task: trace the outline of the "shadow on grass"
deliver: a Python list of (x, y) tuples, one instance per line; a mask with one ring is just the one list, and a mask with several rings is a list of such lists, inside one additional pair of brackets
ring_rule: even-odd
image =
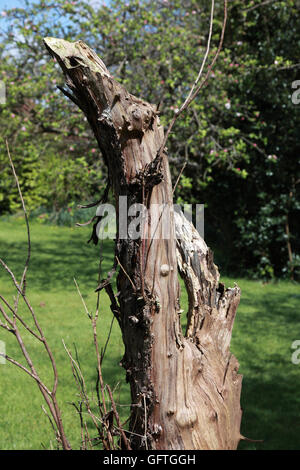
[(238, 449), (295, 450), (300, 448), (300, 436), (299, 397), (299, 384), (294, 380), (281, 375), (274, 375), (271, 381), (264, 381), (263, 376), (244, 380), (242, 392), (242, 404), (243, 412), (241, 433), (247, 437), (253, 439), (263, 439), (262, 443), (241, 442)]
[[(65, 228), (61, 237), (56, 228), (55, 232), (51, 233), (44, 242), (35, 235), (33, 229), (32, 252), (30, 262), (30, 267), (27, 278), (29, 286), (35, 290), (73, 290), (74, 286), (73, 279), (74, 277), (85, 286), (92, 289), (97, 288), (98, 270), (100, 250), (100, 243), (96, 246), (91, 243), (87, 243), (89, 236), (89, 232), (81, 233), (73, 231), (69, 233)], [(0, 245), (0, 255), (17, 276), (20, 277), (26, 257), (26, 243), (20, 242), (11, 242), (2, 238)], [(102, 264), (102, 278), (106, 277), (107, 272), (111, 269), (113, 264), (114, 242), (111, 240), (105, 240), (103, 244), (101, 255), (103, 259)], [(1, 277), (8, 274), (1, 270), (0, 275)]]
[[(242, 301), (238, 311), (233, 337), (233, 349), (241, 365), (241, 371), (244, 375), (241, 400), (243, 409), (242, 428), (242, 434), (251, 439), (263, 439), (263, 443), (241, 442), (239, 449), (285, 449), (294, 450), (300, 448), (300, 418), (299, 414), (300, 404), (299, 390), (300, 380), (300, 365), (296, 365), (291, 362), (292, 349), (291, 345), (294, 340), (299, 339), (299, 299), (296, 294), (297, 286), (286, 283), (275, 284), (264, 287), (253, 283), (253, 292), (249, 288), (242, 297)], [(260, 295), (255, 291), (260, 289)]]
[[(299, 416), (300, 400), (299, 390), (300, 380), (300, 366), (291, 363), (291, 345), (294, 340), (300, 339), (299, 324), (299, 287), (290, 283), (271, 284), (264, 286), (257, 282), (243, 280), (239, 282), (242, 289), (242, 297), (233, 332), (232, 350), (241, 364), (240, 370), (244, 377), (242, 391), (242, 434), (251, 439), (264, 439), (263, 443), (241, 442), (239, 449), (300, 449), (300, 420)], [(72, 230), (32, 226), (32, 255), (28, 279), (29, 286), (36, 291), (74, 291), (73, 276), (87, 290), (96, 288), (100, 246), (86, 244), (91, 230)], [(20, 277), (26, 254), (26, 236), (24, 227), (17, 227), (13, 233), (11, 227), (4, 227), (0, 243), (0, 255)], [(112, 387), (120, 380), (121, 385), (119, 393), (121, 403), (128, 403), (128, 388), (124, 383), (124, 371), (118, 366), (119, 358), (116, 354), (109, 355), (108, 351), (103, 372), (106, 380), (113, 377)], [(111, 268), (113, 261), (113, 241), (105, 241), (103, 245), (103, 278)], [(8, 274), (0, 270), (0, 279)], [(128, 411), (127, 407), (123, 413), (124, 418)], [(16, 233), (22, 230), (22, 237)]]

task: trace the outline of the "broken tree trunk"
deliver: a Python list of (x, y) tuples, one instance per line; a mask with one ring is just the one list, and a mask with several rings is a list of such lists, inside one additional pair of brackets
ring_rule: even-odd
[[(125, 349), (123, 364), (131, 389), (130, 441), (133, 449), (236, 449), (241, 436), (240, 431), (241, 412), (240, 405), (241, 376), (237, 374), (238, 362), (229, 350), (232, 328), (240, 294), (238, 287), (226, 290), (219, 282), (219, 276), (211, 252), (192, 225), (183, 216), (172, 211), (172, 188), (166, 149), (161, 149), (164, 133), (154, 106), (132, 95), (112, 77), (101, 59), (83, 42), (70, 43), (61, 39), (45, 38), (45, 44), (50, 53), (56, 58), (66, 77), (66, 82), (73, 94), (64, 91), (84, 112), (94, 133), (108, 169), (109, 181), (119, 210), (119, 196), (126, 196), (128, 208), (134, 204), (143, 204), (148, 211), (141, 224), (142, 235), (138, 240), (120, 233), (124, 229), (118, 224), (115, 250), (117, 259), (121, 267), (117, 278), (119, 310), (118, 320), (121, 328)], [(189, 304), (187, 332), (183, 335), (180, 319), (178, 268), (188, 290)], [(117, 213), (117, 220), (125, 215)], [(164, 207), (160, 213), (157, 207)]]

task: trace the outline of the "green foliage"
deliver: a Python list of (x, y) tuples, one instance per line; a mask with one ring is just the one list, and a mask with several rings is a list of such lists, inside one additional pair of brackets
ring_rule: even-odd
[[(228, 21), (223, 49), (206, 85), (187, 111), (177, 121), (168, 142), (169, 155), (174, 183), (184, 162), (188, 162), (175, 194), (177, 202), (204, 202), (206, 206), (207, 241), (214, 247), (223, 246), (232, 269), (266, 277), (286, 275), (297, 277), (298, 268), (292, 269), (286, 242), (291, 242), (294, 266), (299, 250), (299, 146), (297, 132), (300, 106), (292, 103), (292, 82), (299, 77), (298, 59), (300, 39), (299, 6), (293, 0), (273, 2), (257, 5), (250, 1), (235, 0), (229, 2)], [(34, 3), (26, 0), (23, 8), (9, 9), (1, 18), (0, 77), (7, 85), (7, 104), (0, 107), (1, 137), (9, 140), (28, 206), (32, 210), (42, 205), (57, 212), (74, 202), (97, 198), (107, 176), (87, 123), (75, 105), (60, 95), (56, 87), (63, 85), (63, 76), (54, 61), (49, 59), (42, 42), (44, 36), (56, 36), (71, 40), (82, 39), (97, 51), (116, 78), (134, 93), (161, 107), (161, 122), (167, 126), (176, 108), (181, 105), (195, 79), (205, 52), (208, 34), (210, 0), (175, 0), (154, 2), (149, 0), (111, 0), (107, 6), (85, 1), (66, 2), (62, 0), (54, 2), (39, 0)], [(19, 206), (16, 190), (10, 180), (4, 141), (0, 141), (0, 212), (14, 212)], [(223, 2), (216, 2), (212, 43), (205, 72), (217, 49), (223, 18)], [(286, 216), (289, 224), (289, 234), (286, 240)]]

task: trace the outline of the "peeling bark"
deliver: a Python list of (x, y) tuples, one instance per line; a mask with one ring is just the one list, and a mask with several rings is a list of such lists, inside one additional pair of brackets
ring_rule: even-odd
[[(128, 206), (137, 203), (146, 205), (149, 214), (143, 227), (143, 237), (137, 240), (123, 239), (118, 231), (115, 248), (117, 258), (121, 266), (117, 279), (118, 294), (118, 317), (126, 352), (122, 362), (131, 388), (132, 407), (130, 421), (131, 447), (137, 449), (235, 449), (239, 443), (241, 414), (240, 403), (241, 376), (237, 374), (238, 362), (229, 350), (232, 328), (240, 294), (238, 287), (227, 289), (220, 283), (218, 271), (213, 262), (212, 253), (191, 224), (182, 215), (174, 214), (172, 207), (172, 187), (166, 150), (160, 152), (165, 134), (154, 106), (132, 95), (112, 77), (101, 59), (83, 42), (70, 43), (61, 39), (45, 38), (45, 44), (50, 53), (56, 58), (66, 77), (66, 83), (73, 93), (63, 92), (84, 111), (94, 133), (108, 169), (110, 184), (117, 202), (120, 196), (127, 196)], [(189, 298), (188, 324), (186, 334), (182, 333), (180, 320), (179, 289), (177, 264), (186, 286)], [(172, 209), (158, 217), (156, 205), (165, 205)], [(169, 237), (165, 237), (163, 219), (168, 216)]]

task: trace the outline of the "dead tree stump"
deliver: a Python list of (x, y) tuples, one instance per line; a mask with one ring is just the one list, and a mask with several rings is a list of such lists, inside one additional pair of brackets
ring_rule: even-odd
[[(173, 194), (166, 149), (161, 149), (164, 137), (164, 131), (154, 106), (132, 95), (113, 78), (100, 58), (84, 42), (71, 43), (60, 39), (46, 38), (45, 44), (49, 52), (56, 58), (66, 77), (66, 82), (72, 93), (65, 92), (84, 112), (94, 133), (108, 169), (109, 181), (118, 206), (119, 196), (126, 196), (128, 208), (134, 204), (143, 204), (148, 214), (142, 225), (143, 236), (138, 239), (122, 237), (118, 225), (115, 249), (121, 267), (117, 278), (119, 310), (119, 322), (125, 347), (125, 353), (122, 363), (131, 388), (130, 442), (133, 449), (236, 449), (241, 438), (240, 431), (241, 412), (240, 403), (241, 377), (238, 373), (238, 362), (229, 350), (233, 324), (240, 296), (239, 288), (226, 289), (219, 282), (219, 275), (210, 250), (194, 228), (183, 216), (172, 211)], [(180, 317), (178, 270), (184, 280), (189, 298), (188, 324), (186, 334), (182, 332)], [(167, 207), (166, 212), (157, 213), (157, 207)], [(169, 232), (167, 238), (164, 232), (167, 225)]]

